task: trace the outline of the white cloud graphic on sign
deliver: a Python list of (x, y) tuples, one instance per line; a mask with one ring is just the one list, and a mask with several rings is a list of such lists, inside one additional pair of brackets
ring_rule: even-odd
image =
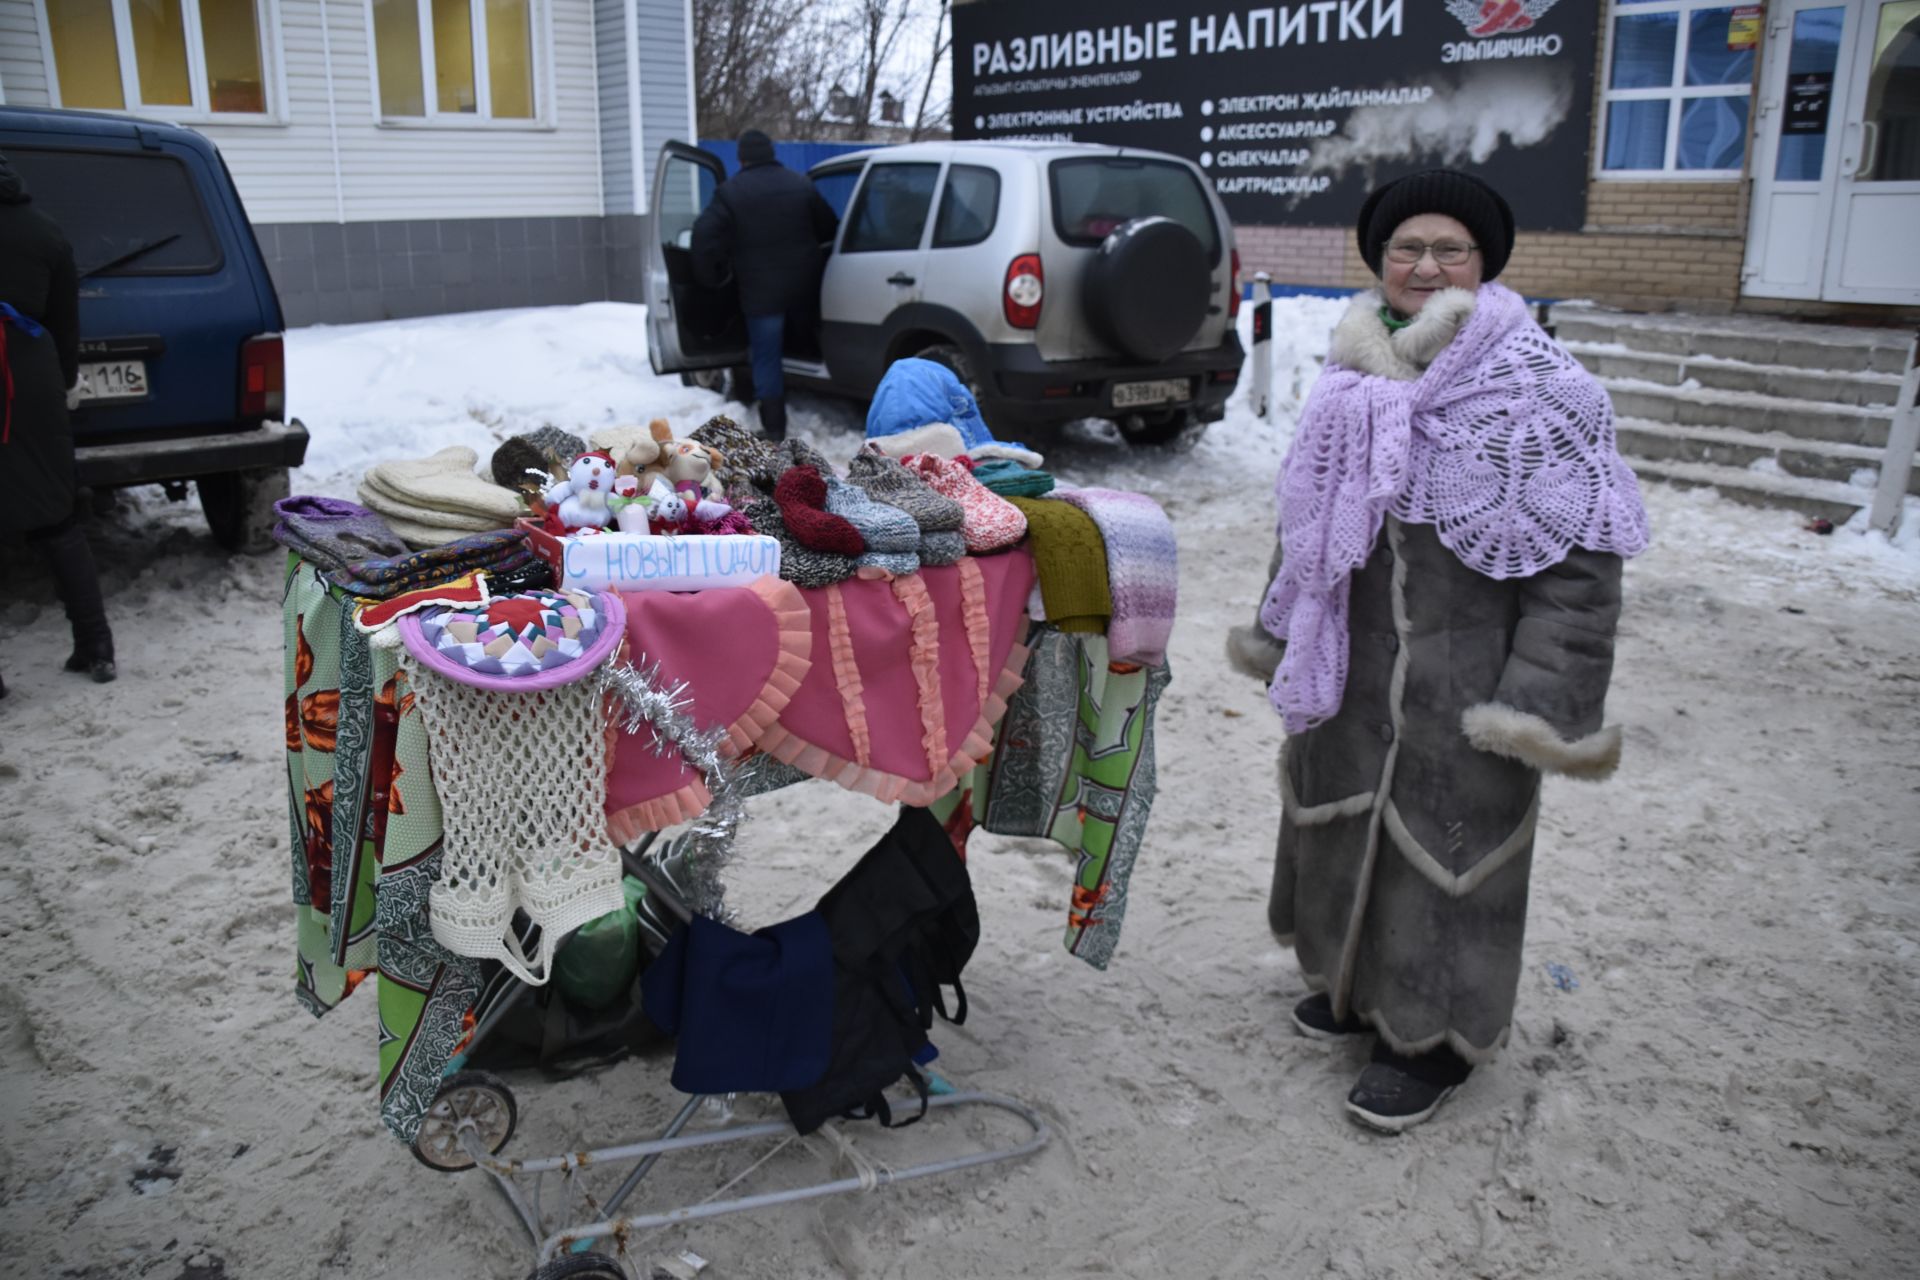
[(1537, 146), (1567, 119), (1573, 104), (1574, 85), (1563, 69), (1545, 63), (1480, 67), (1463, 75), (1457, 84), (1435, 81), (1433, 98), (1416, 106), (1363, 106), (1351, 112), (1341, 133), (1316, 143), (1303, 169), (1338, 179), (1350, 168), (1371, 169), (1378, 164), (1429, 161), (1439, 164), (1483, 163), (1498, 149)]

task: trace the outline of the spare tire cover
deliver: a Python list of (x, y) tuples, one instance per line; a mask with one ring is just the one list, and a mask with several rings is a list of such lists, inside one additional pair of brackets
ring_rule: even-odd
[(1183, 225), (1162, 215), (1132, 219), (1110, 233), (1102, 244), (1087, 273), (1083, 297), (1094, 330), (1128, 356), (1155, 364), (1180, 352), (1198, 331), (1210, 303), (1213, 273), (1200, 240)]

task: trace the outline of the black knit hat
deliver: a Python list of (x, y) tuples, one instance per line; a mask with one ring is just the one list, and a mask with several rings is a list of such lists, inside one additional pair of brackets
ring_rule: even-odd
[(1360, 255), (1376, 276), (1381, 276), (1384, 246), (1400, 223), (1421, 214), (1432, 213), (1453, 217), (1466, 226), (1483, 254), (1483, 280), (1493, 280), (1506, 265), (1515, 239), (1514, 215), (1504, 198), (1483, 180), (1455, 169), (1431, 169), (1393, 180), (1376, 189), (1362, 205), (1356, 225)]
[(768, 135), (758, 129), (748, 129), (738, 137), (736, 154), (741, 167), (770, 162), (776, 159), (774, 146)]

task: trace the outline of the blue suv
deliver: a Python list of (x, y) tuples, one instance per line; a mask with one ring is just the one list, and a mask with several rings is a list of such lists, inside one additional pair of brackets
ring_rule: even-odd
[(61, 227), (73, 245), (79, 275), (80, 373), (72, 419), (79, 484), (104, 489), (159, 482), (178, 500), (192, 481), (216, 541), (230, 550), (263, 550), (269, 543), (273, 501), (288, 494), (288, 471), (304, 460), (308, 434), (298, 422), (284, 423), (283, 319), (278, 299), (232, 177), (211, 141), (185, 128), (121, 116), (75, 111), (0, 107), (0, 144), (38, 208)]

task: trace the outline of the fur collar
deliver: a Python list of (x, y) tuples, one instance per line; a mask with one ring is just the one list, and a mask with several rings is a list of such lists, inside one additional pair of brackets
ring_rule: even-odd
[(1380, 290), (1368, 290), (1357, 295), (1334, 331), (1329, 359), (1363, 374), (1414, 382), (1455, 336), (1474, 310), (1477, 295), (1465, 289), (1449, 288), (1432, 295), (1410, 325), (1397, 332), (1389, 332), (1378, 314), (1385, 302)]

